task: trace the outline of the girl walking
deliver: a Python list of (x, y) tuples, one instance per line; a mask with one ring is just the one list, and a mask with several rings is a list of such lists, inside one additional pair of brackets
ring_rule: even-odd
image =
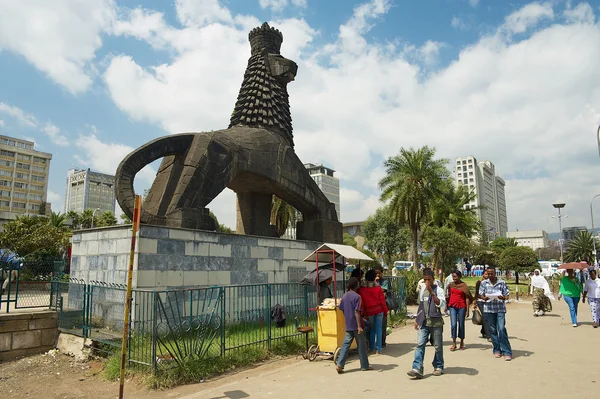
[(462, 273), (456, 269), (451, 274), (453, 281), (449, 283), (447, 292), (448, 297), (447, 301), (451, 322), (451, 336), (454, 344), (450, 347), (450, 351), (453, 351), (457, 349), (457, 337), (460, 338), (460, 350), (464, 350), (465, 328), (465, 319), (468, 315), (469, 304), (473, 302), (473, 297), (467, 284), (462, 281)]

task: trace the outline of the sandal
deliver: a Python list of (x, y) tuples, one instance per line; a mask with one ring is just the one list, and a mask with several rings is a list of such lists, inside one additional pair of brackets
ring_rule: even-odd
[(463, 350), (465, 350), (465, 346), (463, 345), (461, 345), (459, 349), (462, 351)]
[(451, 351), (455, 351), (457, 349), (456, 345), (452, 345), (449, 349)]

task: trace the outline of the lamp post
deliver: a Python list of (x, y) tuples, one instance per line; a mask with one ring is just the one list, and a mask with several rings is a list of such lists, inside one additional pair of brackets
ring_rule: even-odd
[(91, 223), (91, 228), (94, 228), (94, 223), (95, 215), (97, 211), (100, 211), (100, 208), (97, 208), (93, 211)]
[[(593, 246), (594, 250), (594, 266), (596, 266), (597, 262), (596, 247), (595, 230), (594, 225), (593, 204), (594, 199), (600, 196), (600, 194), (598, 194), (594, 196), (590, 202), (590, 210), (592, 229)], [(599, 127), (599, 131), (600, 133), (600, 129)]]
[[(560, 237), (559, 241), (561, 260), (561, 264), (565, 263), (564, 262), (563, 251), (563, 238), (562, 225), (561, 218), (562, 220), (563, 215), (561, 215), (561, 209), (565, 207), (566, 203), (556, 203), (552, 206), (557, 209), (558, 209), (558, 217), (560, 233)], [(564, 217), (566, 217), (566, 215), (564, 215)]]

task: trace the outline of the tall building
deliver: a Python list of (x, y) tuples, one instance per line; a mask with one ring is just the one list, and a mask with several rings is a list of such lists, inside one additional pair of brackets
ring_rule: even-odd
[(65, 212), (74, 211), (80, 213), (87, 209), (98, 209), (102, 212), (107, 211), (115, 212), (115, 193), (114, 189), (115, 181), (115, 176), (87, 170), (71, 169), (67, 173), (65, 200)]
[(549, 240), (547, 232), (543, 230), (528, 230), (526, 231), (521, 231), (507, 232), (506, 237), (510, 238), (514, 238), (519, 246), (528, 246), (535, 250), (549, 247)]
[(486, 229), (489, 233), (491, 240), (499, 236), (505, 236), (508, 230), (505, 191), (505, 183), (503, 179), (495, 174), (495, 166), (489, 160), (478, 162), (474, 156), (469, 156), (464, 158), (457, 158), (454, 167), (454, 172), (455, 184), (467, 186), (477, 196), (464, 208), (477, 208), (477, 213), (480, 220), (484, 222)]
[(50, 207), (47, 203), (48, 177), (52, 154), (36, 151), (33, 142), (0, 135), (0, 226), (20, 215), (27, 214), (48, 214)]
[(573, 241), (580, 231), (588, 231), (588, 229), (584, 226), (576, 226), (572, 227), (564, 227), (562, 230), (562, 235), (565, 243), (567, 243), (571, 241)]

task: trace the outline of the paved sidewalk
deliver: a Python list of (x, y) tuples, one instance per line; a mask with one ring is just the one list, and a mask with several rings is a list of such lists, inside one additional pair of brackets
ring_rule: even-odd
[[(162, 393), (162, 397), (172, 397), (184, 399), (293, 398), (321, 397), (331, 399), (362, 396), (368, 398), (433, 395), (447, 399), (469, 397), (501, 399), (512, 398), (600, 398), (600, 352), (598, 348), (600, 341), (600, 329), (592, 329), (588, 304), (580, 305), (580, 327), (573, 328), (568, 317), (568, 310), (564, 301), (554, 302), (554, 313), (540, 318), (533, 318), (530, 303), (510, 304), (507, 319), (507, 326), (514, 354), (514, 361), (508, 362), (493, 357), (490, 343), (477, 337), (479, 328), (467, 320), (466, 350), (450, 352), (449, 318), (445, 318), (445, 375), (437, 377), (431, 375), (433, 348), (428, 345), (426, 353), (425, 379), (413, 381), (405, 374), (411, 367), (416, 332), (411, 328), (397, 329), (388, 338), (388, 346), (382, 355), (369, 357), (375, 371), (358, 372), (358, 355), (351, 355), (344, 375), (338, 375), (331, 360), (311, 362), (303, 360), (290, 360), (244, 372), (219, 381), (182, 387)], [(597, 361), (591, 363), (592, 355)]]

